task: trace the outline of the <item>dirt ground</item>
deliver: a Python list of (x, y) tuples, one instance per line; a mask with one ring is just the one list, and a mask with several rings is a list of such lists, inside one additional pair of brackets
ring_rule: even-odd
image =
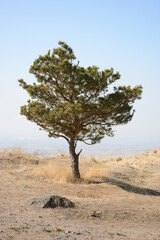
[[(135, 156), (126, 158), (110, 158), (102, 159), (101, 163), (107, 172), (107, 176), (92, 177), (89, 182), (75, 183), (56, 182), (51, 179), (38, 175), (33, 174), (34, 170), (47, 164), (48, 161), (52, 161), (70, 166), (68, 158), (64, 156), (54, 156), (53, 159), (43, 159), (36, 156), (32, 157), (24, 154), (4, 151), (0, 152), (0, 240), (49, 240), (53, 239), (86, 240), (97, 240), (101, 239), (108, 240), (112, 239), (117, 240), (160, 240), (160, 198), (159, 194), (160, 190), (160, 148), (155, 150)], [(49, 195), (59, 195), (67, 198), (76, 204), (74, 208), (62, 208), (44, 209), (40, 206), (30, 205), (25, 202), (33, 198)], [(150, 190), (155, 191), (147, 191), (146, 188)]]

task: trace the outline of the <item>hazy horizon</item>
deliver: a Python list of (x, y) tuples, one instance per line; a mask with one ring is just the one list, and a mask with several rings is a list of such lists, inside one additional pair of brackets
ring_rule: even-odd
[[(83, 149), (82, 154), (84, 157), (88, 157), (93, 156), (97, 158), (102, 158), (112, 156), (130, 156), (155, 149), (160, 147), (159, 145), (159, 141), (155, 141), (151, 143), (143, 143), (139, 144), (131, 142), (127, 144), (124, 142), (119, 143), (114, 141), (109, 141), (108, 139), (108, 142), (104, 141), (102, 143), (96, 144), (92, 146), (88, 146), (84, 144), (78, 144), (77, 152), (79, 148), (80, 149)], [(32, 154), (36, 152), (37, 153), (41, 156), (48, 156), (53, 154), (57, 154), (68, 153), (69, 151), (68, 147), (68, 143), (59, 139), (52, 141), (53, 139), (52, 138), (47, 140), (41, 139), (42, 140), (32, 139), (1, 139), (0, 144), (0, 151), (5, 150), (3, 149), (10, 150), (14, 148), (19, 148), (23, 150), (21, 151), (32, 153)]]

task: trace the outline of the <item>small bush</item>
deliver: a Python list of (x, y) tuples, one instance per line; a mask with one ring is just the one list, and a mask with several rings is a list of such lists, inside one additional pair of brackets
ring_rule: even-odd
[(123, 158), (119, 157), (117, 158), (117, 162), (122, 161), (122, 159)]

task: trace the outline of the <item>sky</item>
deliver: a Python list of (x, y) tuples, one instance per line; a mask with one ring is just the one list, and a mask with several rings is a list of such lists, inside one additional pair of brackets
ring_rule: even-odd
[(48, 146), (62, 150), (68, 147), (66, 143), (60, 139), (48, 138), (47, 133), (39, 131), (39, 127), (35, 124), (28, 121), (25, 117), (20, 115), (20, 106), (25, 105), (29, 97), (25, 91), (19, 87), (18, 79), (22, 78), (28, 83), (36, 81), (33, 75), (29, 74), (29, 69), (35, 59), (53, 49), (58, 47), (58, 41), (65, 41), (73, 50), (81, 66), (87, 67), (93, 65), (99, 66), (101, 70), (113, 67), (114, 70), (119, 72), (122, 78), (118, 81), (118, 85), (130, 85), (133, 87), (141, 84), (143, 87), (143, 92), (142, 99), (134, 104), (135, 114), (131, 122), (126, 125), (115, 127), (115, 135), (113, 138), (105, 137), (100, 144), (90, 147), (83, 145), (83, 148), (89, 151), (100, 150), (104, 151), (113, 148), (123, 148), (152, 149), (160, 147), (160, 44), (160, 0), (154, 0), (83, 0), (79, 1), (71, 0), (29, 0), (25, 1), (19, 0), (0, 0), (0, 96), (0, 107), (1, 111), (0, 124), (0, 146), (5, 144), (32, 145), (40, 145), (47, 148)]

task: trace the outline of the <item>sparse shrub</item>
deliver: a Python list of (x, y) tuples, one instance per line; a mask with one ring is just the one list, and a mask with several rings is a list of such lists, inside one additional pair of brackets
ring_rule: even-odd
[(58, 228), (56, 228), (56, 231), (59, 232), (63, 232), (65, 230)]
[(97, 211), (93, 211), (91, 214), (92, 217), (95, 218), (99, 218), (100, 219), (101, 218), (101, 214), (96, 212)]
[(119, 157), (117, 158), (117, 162), (122, 161), (122, 159), (123, 158)]
[(52, 231), (53, 230), (49, 229), (44, 228), (43, 231), (46, 232), (51, 233)]

